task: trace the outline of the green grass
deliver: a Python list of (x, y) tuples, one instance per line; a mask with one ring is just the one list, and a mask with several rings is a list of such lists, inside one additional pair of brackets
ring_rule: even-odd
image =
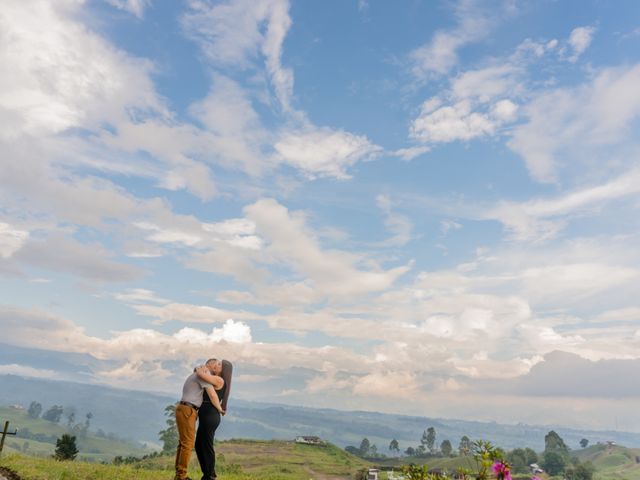
[[(371, 465), (367, 462), (354, 456), (333, 445), (317, 446), (300, 445), (292, 442), (275, 441), (231, 440), (216, 443), (218, 473), (220, 478), (226, 480), (274, 480), (343, 479), (352, 478), (353, 473), (359, 469)], [(165, 456), (149, 458), (127, 466), (103, 465), (78, 461), (70, 462), (58, 462), (51, 459), (31, 457), (17, 454), (13, 454), (2, 458), (0, 464), (15, 471), (25, 480), (107, 480), (134, 479), (145, 480), (172, 479), (174, 456)], [(192, 478), (200, 478), (201, 474), (194, 454), (191, 460), (189, 472)]]
[[(18, 436), (8, 436), (4, 446), (7, 453), (25, 453), (32, 456), (51, 456), (55, 448), (55, 440), (45, 442), (21, 437), (21, 432), (29, 430), (31, 434), (40, 434), (58, 438), (69, 431), (66, 426), (44, 420), (40, 418), (34, 419), (29, 417), (26, 411), (8, 407), (0, 407), (0, 419), (3, 427), (6, 420), (10, 421), (10, 431), (18, 429)], [(99, 462), (112, 460), (116, 456), (142, 456), (150, 451), (130, 442), (98, 437), (90, 431), (86, 437), (77, 436), (77, 445), (80, 452), (78, 459)], [(28, 441), (28, 450), (24, 452), (24, 445)]]

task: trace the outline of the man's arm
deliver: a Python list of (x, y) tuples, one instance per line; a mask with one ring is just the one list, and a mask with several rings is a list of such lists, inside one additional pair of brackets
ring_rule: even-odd
[(217, 394), (214, 389), (214, 388), (209, 386), (205, 388), (206, 391), (210, 399), (213, 406), (224, 416), (225, 412), (222, 408)]
[(216, 390), (220, 390), (224, 385), (224, 381), (221, 377), (211, 374), (206, 366), (202, 365), (202, 366), (197, 367), (195, 371), (198, 377), (205, 382), (211, 384)]

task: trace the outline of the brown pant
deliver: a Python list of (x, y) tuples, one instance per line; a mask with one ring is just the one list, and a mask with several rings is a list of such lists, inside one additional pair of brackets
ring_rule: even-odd
[(194, 408), (179, 403), (176, 407), (176, 421), (179, 437), (175, 463), (175, 480), (183, 480), (187, 478), (187, 473), (190, 457), (195, 444), (195, 440), (197, 412)]

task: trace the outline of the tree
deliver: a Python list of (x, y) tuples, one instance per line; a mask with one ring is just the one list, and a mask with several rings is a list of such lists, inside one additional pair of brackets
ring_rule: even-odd
[(445, 457), (449, 457), (451, 454), (453, 450), (452, 444), (449, 440), (445, 439), (440, 445), (440, 449), (442, 453)]
[(369, 456), (372, 457), (376, 457), (378, 453), (377, 445), (376, 444), (372, 444), (370, 447), (369, 452)]
[(595, 469), (593, 465), (589, 461), (584, 463), (579, 463), (575, 466), (571, 467), (565, 469), (565, 477), (569, 480), (592, 480)]
[(360, 455), (360, 451), (357, 447), (350, 445), (346, 447), (345, 446), (345, 451), (353, 455), (358, 456)]
[(68, 407), (66, 408), (65, 409), (65, 416), (67, 419), (67, 424), (68, 428), (72, 428), (75, 422), (76, 415), (76, 411), (74, 407)]
[[(427, 448), (432, 455), (435, 451), (436, 431), (434, 427), (429, 427), (427, 430), (426, 440), (424, 444)], [(424, 436), (423, 434), (423, 438), (425, 438)]]
[(76, 444), (76, 437), (68, 434), (63, 434), (62, 437), (58, 438), (56, 442), (56, 447), (55, 451), (54, 458), (61, 461), (70, 460), (74, 460), (78, 452)]
[(32, 401), (28, 409), (28, 416), (31, 418), (35, 419), (39, 417), (42, 411), (42, 406), (39, 402)]
[(536, 452), (532, 449), (528, 447), (524, 449), (526, 461), (524, 462), (529, 466), (534, 463), (538, 463), (538, 456)]
[(163, 444), (162, 453), (175, 453), (178, 445), (178, 435), (175, 417), (175, 405), (169, 405), (165, 407), (164, 413), (167, 418), (166, 423), (167, 427), (163, 430), (159, 432), (159, 439)]
[(461, 456), (465, 456), (469, 454), (471, 450), (472, 446), (472, 443), (468, 436), (464, 435), (461, 439), (458, 447), (459, 453)]
[(365, 437), (361, 442), (360, 447), (360, 456), (365, 457), (369, 454), (370, 448), (370, 444), (369, 440)]
[(389, 447), (389, 449), (390, 451), (398, 453), (399, 451), (399, 444), (397, 440), (395, 439), (394, 439), (390, 442)]
[(587, 447), (589, 443), (589, 440), (585, 438), (584, 438), (580, 440), (580, 445), (583, 449)]
[(85, 429), (88, 430), (90, 426), (90, 422), (93, 417), (93, 414), (90, 412), (88, 412), (85, 417), (86, 417), (85, 422)]
[(566, 464), (566, 460), (560, 453), (553, 451), (549, 451), (544, 453), (543, 458), (543, 462), (542, 467), (551, 475), (558, 475), (564, 472)]
[(529, 469), (528, 466), (531, 464), (527, 462), (527, 454), (525, 450), (520, 448), (516, 448), (507, 454), (506, 458), (508, 462), (511, 466), (513, 472), (518, 473), (527, 473)]
[(63, 407), (58, 405), (54, 405), (45, 412), (42, 416), (43, 419), (54, 423), (59, 423), (63, 413)]
[(545, 437), (545, 453), (550, 452), (554, 452), (559, 454), (563, 456), (566, 461), (569, 455), (569, 449), (562, 438), (554, 431), (552, 429)]
[(413, 447), (409, 447), (405, 450), (405, 454), (408, 456), (415, 456), (416, 452), (414, 448)]

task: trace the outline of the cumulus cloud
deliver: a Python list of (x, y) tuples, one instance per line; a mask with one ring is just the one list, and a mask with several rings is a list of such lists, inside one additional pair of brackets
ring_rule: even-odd
[(274, 146), (278, 158), (285, 163), (296, 167), (310, 177), (329, 176), (341, 179), (350, 178), (346, 170), (361, 160), (369, 158), (380, 152), (381, 148), (371, 143), (366, 136), (360, 136), (339, 130), (312, 127), (301, 131), (286, 131)]
[(7, 259), (20, 250), (29, 237), (29, 232), (23, 230), (17, 229), (6, 223), (0, 222), (0, 257)]
[(138, 18), (142, 18), (145, 10), (151, 4), (151, 0), (107, 0), (108, 3), (119, 9), (121, 9), (133, 14)]

